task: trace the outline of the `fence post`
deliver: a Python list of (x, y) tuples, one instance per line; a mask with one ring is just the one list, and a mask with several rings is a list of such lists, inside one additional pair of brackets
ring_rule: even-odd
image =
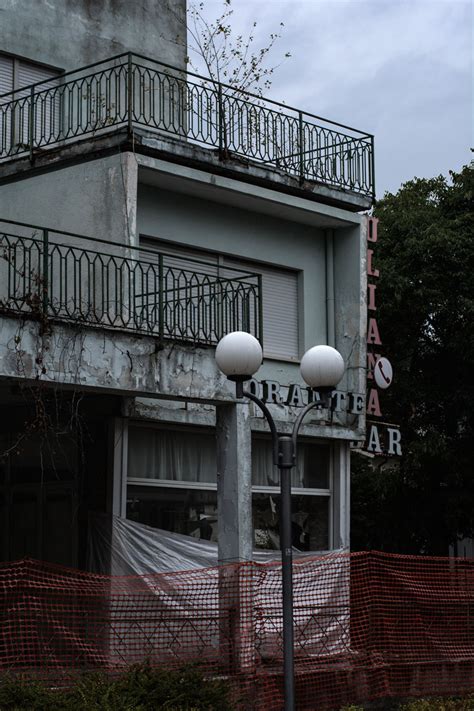
[(299, 139), (298, 137), (299, 151), (299, 175), (300, 185), (304, 182), (305, 173), (304, 172), (304, 134), (303, 115), (301, 111), (298, 111), (298, 131)]
[(222, 87), (219, 81), (218, 85), (218, 134), (219, 152), (220, 158), (224, 154), (226, 147), (226, 140), (224, 118), (225, 120), (224, 113)]
[(48, 230), (44, 229), (43, 232), (43, 248), (42, 281), (41, 285), (42, 291), (42, 310), (43, 316), (47, 316), (49, 301), (49, 235)]
[(33, 144), (34, 138), (35, 114), (35, 108), (34, 104), (35, 100), (34, 87), (33, 85), (30, 90), (30, 95), (29, 118), (29, 157), (31, 164), (34, 158), (33, 154), (34, 148)]
[(370, 150), (371, 154), (370, 158), (371, 176), (371, 188), (372, 198), (374, 201), (376, 196), (375, 181), (375, 170), (374, 147), (374, 136), (372, 135), (370, 139)]
[(159, 301), (158, 305), (159, 307), (159, 334), (160, 342), (164, 337), (164, 287), (163, 270), (163, 255), (161, 252), (158, 257), (159, 261), (159, 293), (158, 297)]
[(127, 70), (127, 107), (128, 129), (128, 134), (131, 138), (133, 131), (133, 121), (132, 123), (133, 115), (133, 70), (132, 53), (128, 53)]

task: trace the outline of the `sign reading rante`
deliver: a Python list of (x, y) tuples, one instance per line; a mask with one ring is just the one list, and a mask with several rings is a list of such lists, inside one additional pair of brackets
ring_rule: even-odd
[[(290, 407), (303, 407), (312, 402), (321, 401), (321, 408), (325, 407), (325, 400), (321, 397), (319, 393), (311, 388), (302, 386), (298, 384), (281, 385), (278, 381), (270, 380), (257, 381), (256, 379), (251, 379), (247, 386), (252, 393), (260, 398), (267, 404), (275, 404), (286, 405)], [(335, 390), (332, 394), (332, 411), (337, 412), (345, 411), (358, 416), (364, 412), (364, 398), (362, 394)]]

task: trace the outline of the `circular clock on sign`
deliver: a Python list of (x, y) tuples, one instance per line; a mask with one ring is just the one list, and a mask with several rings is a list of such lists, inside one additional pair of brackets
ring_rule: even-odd
[(387, 389), (391, 385), (393, 377), (393, 370), (391, 364), (387, 358), (381, 356), (376, 362), (374, 368), (374, 378), (377, 386), (382, 389)]

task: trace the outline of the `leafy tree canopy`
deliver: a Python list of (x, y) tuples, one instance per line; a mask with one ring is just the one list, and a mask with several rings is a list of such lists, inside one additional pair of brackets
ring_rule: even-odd
[(375, 463), (354, 456), (353, 497), (353, 548), (375, 548), (403, 552), (447, 554), (449, 544), (459, 536), (472, 536), (474, 532), (474, 471), (472, 454), (474, 441), (474, 330), (474, 170), (467, 166), (460, 173), (450, 172), (450, 178), (415, 179), (404, 184), (396, 194), (387, 193), (376, 205), (375, 216), (379, 218), (376, 264), (380, 271), (377, 287), (377, 319), (385, 352), (394, 366), (394, 384), (382, 398), (384, 418), (402, 425), (403, 456), (398, 466)]

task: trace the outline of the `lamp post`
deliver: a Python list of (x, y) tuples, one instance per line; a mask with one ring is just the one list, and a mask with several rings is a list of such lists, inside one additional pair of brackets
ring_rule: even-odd
[[(294, 658), (292, 557), (291, 506), (291, 471), (296, 462), (296, 449), (298, 432), (307, 413), (316, 406), (321, 405), (321, 401), (313, 401), (302, 410), (294, 423), (291, 435), (278, 433), (272, 416), (265, 403), (255, 395), (244, 389), (244, 382), (250, 380), (259, 368), (263, 360), (263, 353), (259, 341), (248, 333), (237, 331), (224, 336), (219, 342), (216, 349), (216, 361), (219, 368), (230, 380), (236, 382), (236, 395), (238, 399), (247, 398), (255, 403), (263, 413), (269, 425), (272, 437), (273, 463), (278, 467), (280, 474), (281, 507), (280, 512), (280, 542), (282, 562), (283, 632), (283, 641), (284, 707), (285, 711), (294, 711), (295, 705), (294, 674)], [(330, 395), (342, 377), (344, 370), (344, 361), (339, 352), (330, 346), (320, 345), (309, 349), (303, 356), (300, 366), (301, 374), (308, 386), (323, 394), (330, 405)]]

